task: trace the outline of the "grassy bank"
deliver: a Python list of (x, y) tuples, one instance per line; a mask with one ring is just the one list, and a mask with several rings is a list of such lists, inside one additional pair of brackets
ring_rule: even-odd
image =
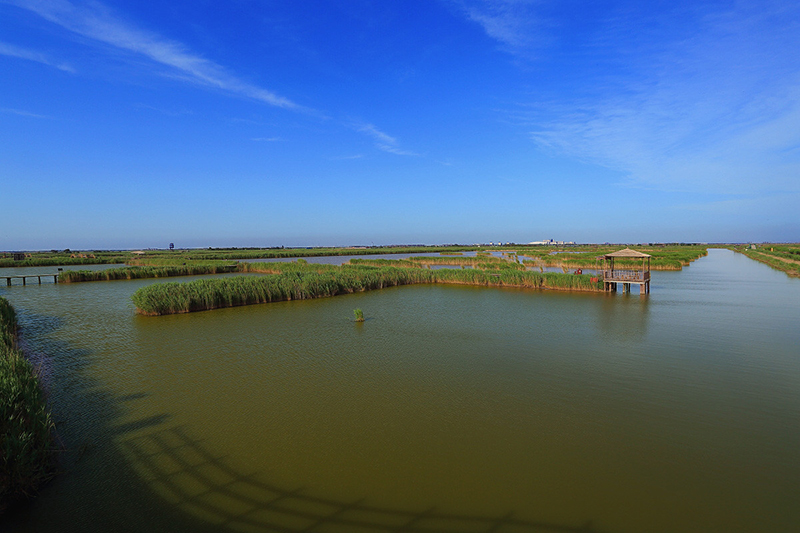
[(747, 246), (742, 246), (730, 247), (735, 251), (741, 253), (754, 260), (764, 263), (793, 277), (800, 277), (800, 244), (764, 244), (755, 249), (751, 249)]
[(138, 312), (147, 315), (158, 315), (191, 312), (218, 308), (289, 300), (318, 298), (408, 284), (438, 283), (583, 291), (602, 291), (602, 283), (592, 282), (589, 277), (563, 274), (545, 274), (511, 270), (505, 270), (496, 273), (472, 269), (467, 270), (459, 269), (432, 270), (417, 268), (350, 266), (320, 268), (296, 264), (290, 269), (270, 276), (196, 280), (191, 282), (158, 284), (140, 288), (131, 296)]
[(2, 454), (0, 461), (0, 514), (11, 503), (35, 494), (39, 486), (53, 475), (54, 448), (52, 435), (53, 423), (42, 389), (35, 371), (30, 363), (16, 347), (17, 324), (14, 309), (4, 298), (0, 297), (0, 450)]

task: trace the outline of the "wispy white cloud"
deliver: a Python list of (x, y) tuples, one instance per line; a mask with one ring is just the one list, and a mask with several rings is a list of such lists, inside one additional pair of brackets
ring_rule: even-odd
[(67, 63), (54, 61), (44, 54), (39, 52), (6, 43), (0, 42), (0, 55), (3, 55), (36, 62), (59, 69), (66, 72), (75, 73), (75, 69)]
[(787, 51), (800, 48), (800, 41), (795, 26), (800, 14), (799, 8), (749, 10), (742, 8), (708, 14), (694, 21), (693, 38), (661, 43), (663, 51), (631, 58), (623, 72), (606, 73), (603, 79), (585, 79), (588, 89), (584, 96), (529, 103), (522, 114), (529, 125), (531, 138), (542, 147), (624, 172), (628, 178), (622, 185), (664, 190), (737, 194), (800, 191), (800, 57)]
[(259, 137), (255, 138), (251, 138), (251, 141), (260, 142), (275, 142), (282, 141), (282, 139), (278, 137)]
[(542, 2), (534, 0), (454, 0), (457, 6), (469, 20), (480, 25), (486, 34), (500, 43), (511, 52), (525, 54), (529, 53), (533, 47), (542, 43), (545, 38), (541, 29), (540, 18), (536, 9), (541, 6)]
[(375, 145), (379, 150), (397, 155), (408, 156), (418, 156), (419, 154), (411, 151), (405, 150), (399, 147), (397, 139), (377, 129), (374, 125), (367, 123), (354, 124), (354, 128), (358, 131), (366, 134), (375, 140)]
[(361, 124), (356, 126), (357, 131), (361, 132), (373, 137), (375, 139), (380, 143), (387, 145), (395, 145), (398, 141), (394, 138), (385, 133), (377, 129), (374, 125), (370, 124)]
[(97, 2), (90, 2), (80, 5), (74, 4), (66, 0), (11, 0), (14, 5), (33, 12), (45, 19), (83, 37), (143, 56), (161, 65), (168, 67), (192, 82), (263, 102), (275, 106), (287, 109), (309, 111), (292, 101), (273, 92), (242, 80), (227, 71), (224, 67), (193, 52), (181, 43), (166, 39), (154, 33), (138, 29), (124, 22), (105, 6)]
[(0, 112), (10, 114), (26, 117), (42, 119), (51, 119), (51, 117), (45, 115), (37, 114), (29, 112), (22, 110), (7, 108), (0, 108)]

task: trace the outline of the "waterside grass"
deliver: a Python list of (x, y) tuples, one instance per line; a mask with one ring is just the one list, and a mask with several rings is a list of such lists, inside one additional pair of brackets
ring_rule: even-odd
[(17, 324), (14, 309), (4, 298), (0, 297), (0, 452), (0, 515), (10, 503), (35, 495), (38, 488), (53, 475), (55, 450), (52, 434), (54, 426), (37, 374), (31, 364), (16, 347)]
[(94, 281), (126, 280), (148, 278), (154, 278), (212, 274), (228, 273), (237, 271), (237, 265), (209, 264), (190, 264), (192, 265), (169, 266), (133, 266), (94, 271), (82, 270), (66, 271), (59, 274), (59, 282), (66, 283)]
[(730, 247), (735, 251), (744, 255), (752, 259), (763, 263), (792, 277), (800, 277), (800, 244), (763, 244), (754, 249), (746, 245)]
[(602, 283), (593, 282), (589, 276), (528, 272), (510, 269), (493, 272), (474, 269), (450, 269), (434, 270), (414, 268), (324, 265), (328, 268), (319, 269), (319, 265), (299, 265), (295, 263), (293, 269), (269, 276), (205, 279), (182, 283), (177, 282), (151, 285), (138, 289), (131, 297), (139, 313), (147, 315), (163, 315), (270, 302), (326, 297), (410, 284), (436, 283), (581, 291), (602, 291)]

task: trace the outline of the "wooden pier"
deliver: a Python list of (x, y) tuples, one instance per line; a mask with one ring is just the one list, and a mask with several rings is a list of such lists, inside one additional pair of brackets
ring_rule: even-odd
[(23, 286), (27, 285), (27, 278), (35, 278), (38, 280), (38, 284), (41, 285), (42, 283), (42, 278), (47, 278), (52, 276), (54, 280), (54, 283), (58, 283), (59, 274), (37, 274), (35, 275), (22, 275), (4, 276), (0, 276), (0, 279), (6, 279), (6, 286), (12, 286), (12, 279), (22, 279), (22, 284)]

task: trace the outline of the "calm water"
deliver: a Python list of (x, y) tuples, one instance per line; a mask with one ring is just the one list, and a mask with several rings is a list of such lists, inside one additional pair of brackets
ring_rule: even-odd
[[(128, 296), (140, 286), (166, 281), (142, 280), (0, 288), (19, 312), (26, 345), (44, 366), (64, 451), (62, 473), (34, 502), (0, 524), (12, 531), (416, 531), (789, 532), (800, 525), (800, 281), (729, 251), (713, 250), (682, 272), (654, 272), (651, 296), (578, 294), (447, 286), (412, 286), (312, 301), (278, 303), (164, 317), (136, 317)], [(352, 323), (352, 309), (363, 308), (367, 322)]]

